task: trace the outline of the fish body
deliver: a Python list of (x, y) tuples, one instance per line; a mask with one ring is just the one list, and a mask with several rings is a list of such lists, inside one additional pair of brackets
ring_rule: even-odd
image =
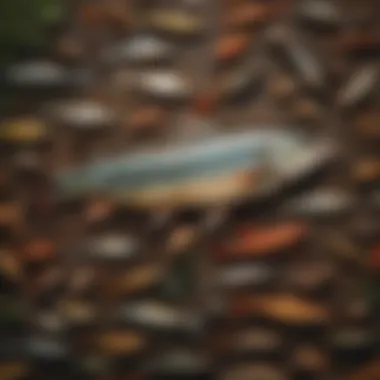
[(105, 60), (109, 62), (121, 63), (125, 62), (138, 64), (151, 63), (155, 63), (165, 61), (174, 57), (176, 48), (170, 43), (153, 35), (139, 35), (125, 41), (122, 41), (116, 46), (104, 52)]
[(354, 107), (361, 103), (376, 89), (379, 78), (379, 71), (377, 66), (372, 65), (368, 65), (360, 68), (355, 71), (348, 80), (346, 84), (338, 92), (337, 99), (339, 107)]
[(323, 66), (319, 58), (291, 29), (280, 26), (268, 30), (267, 34), (272, 52), (283, 64), (287, 69), (298, 77), (306, 87), (315, 90), (320, 90), (324, 85), (326, 81), (326, 74)]
[(272, 256), (280, 252), (286, 251), (298, 244), (307, 236), (307, 227), (301, 223), (292, 223), (291, 222), (265, 227), (248, 227), (242, 230), (237, 236), (227, 243), (215, 254), (220, 261), (224, 262)]
[(286, 211), (302, 216), (325, 216), (329, 217), (334, 215), (338, 215), (347, 211), (353, 206), (353, 199), (347, 193), (331, 190), (327, 190), (323, 191), (317, 191), (300, 196), (286, 204), (284, 208)]
[(48, 134), (47, 127), (43, 122), (37, 119), (31, 119), (22, 119), (10, 120), (0, 125), (0, 141), (16, 144), (33, 144), (38, 143), (45, 140)]
[(192, 37), (196, 36), (200, 34), (204, 31), (205, 27), (204, 23), (201, 17), (189, 13), (173, 10), (154, 11), (148, 18), (148, 25), (158, 32), (170, 35), (176, 37)]
[(204, 138), (203, 142), (198, 140), (180, 144), (175, 148), (153, 150), (125, 155), (87, 164), (82, 167), (59, 172), (55, 178), (60, 196), (69, 199), (95, 193), (100, 193), (137, 207), (168, 206), (172, 207), (214, 205), (232, 202), (250, 196), (256, 196), (275, 189), (317, 170), (334, 156), (334, 149), (330, 143), (323, 142), (309, 143), (298, 136), (288, 132), (267, 129), (263, 131), (255, 131), (213, 138)]
[(107, 259), (121, 259), (125, 258), (128, 259), (132, 257), (136, 252), (138, 245), (136, 241), (130, 237), (120, 234), (112, 233), (96, 237), (87, 242), (85, 249), (91, 257)]
[(35, 88), (44, 88), (59, 87), (69, 82), (70, 78), (69, 72), (63, 67), (57, 63), (46, 61), (31, 61), (14, 65), (8, 68), (6, 73), (6, 77), (9, 83), (18, 87)]
[(328, 29), (334, 29), (340, 27), (344, 21), (340, 9), (333, 2), (326, 0), (303, 0), (300, 4), (296, 11), (297, 15), (303, 22), (309, 26), (315, 26), (319, 28)]
[(373, 333), (370, 329), (366, 328), (352, 327), (347, 327), (345, 328), (339, 328), (335, 330), (333, 334), (330, 338), (330, 344), (335, 348), (341, 350), (354, 350), (363, 348), (371, 345), (375, 343), (375, 338)]
[(167, 100), (184, 100), (188, 98), (192, 95), (193, 90), (190, 82), (180, 75), (174, 72), (168, 71), (159, 71), (155, 70), (155, 71), (143, 73), (137, 81), (137, 85), (143, 93), (158, 99)]
[(247, 297), (235, 300), (232, 311), (238, 316), (246, 316), (253, 315), (262, 316), (289, 326), (310, 326), (323, 324), (329, 321), (330, 313), (326, 308), (319, 304), (302, 300), (292, 296), (279, 296), (255, 297)]
[(52, 359), (59, 359), (67, 357), (68, 353), (69, 353), (67, 344), (63, 341), (59, 339), (52, 338), (41, 336), (32, 336), (28, 341), (27, 351), (34, 357)]
[(202, 321), (199, 317), (180, 309), (158, 302), (146, 300), (144, 301), (136, 301), (127, 305), (121, 310), (121, 314), (120, 316), (123, 320), (132, 324), (157, 330), (171, 331), (172, 330), (179, 331), (177, 330), (186, 331), (195, 331), (202, 326)]
[(231, 289), (247, 286), (258, 286), (263, 285), (267, 283), (272, 279), (274, 275), (272, 269), (267, 265), (253, 264), (249, 265), (245, 264), (241, 264), (219, 270), (216, 280), (217, 284), (221, 287)]
[(78, 129), (89, 130), (95, 129), (105, 125), (109, 125), (115, 121), (115, 114), (110, 108), (98, 102), (81, 100), (66, 100), (53, 105), (51, 107), (47, 112), (52, 119), (58, 122)]

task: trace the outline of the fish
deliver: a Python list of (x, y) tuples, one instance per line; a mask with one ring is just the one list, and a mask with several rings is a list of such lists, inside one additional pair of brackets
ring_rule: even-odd
[(326, 80), (326, 73), (321, 61), (313, 51), (289, 28), (279, 26), (271, 28), (266, 32), (266, 37), (269, 43), (270, 49), (275, 58), (279, 59), (284, 64), (285, 68), (296, 76), (307, 87), (314, 90), (320, 90), (325, 86)]
[(160, 280), (163, 279), (165, 273), (164, 269), (162, 265), (148, 264), (144, 264), (130, 269), (124, 274), (116, 277), (112, 282), (112, 293), (120, 294), (125, 295), (132, 294), (146, 290), (159, 283)]
[(56, 244), (48, 238), (36, 238), (27, 243), (23, 250), (23, 259), (27, 262), (35, 262), (33, 263), (39, 262), (48, 261), (56, 258), (58, 254)]
[(3, 122), (0, 126), (0, 140), (8, 143), (19, 144), (33, 144), (45, 141), (48, 136), (48, 131), (47, 126), (42, 120), (34, 118), (23, 118), (19, 119), (13, 119)]
[(138, 35), (120, 42), (115, 46), (108, 49), (103, 53), (104, 59), (106, 62), (118, 64), (122, 63), (143, 64), (165, 62), (169, 61), (175, 57), (177, 50), (175, 45), (156, 36), (148, 34)]
[(335, 29), (339, 28), (343, 24), (344, 20), (343, 14), (337, 5), (331, 1), (327, 0), (302, 0), (296, 10), (296, 15), (306, 26), (311, 28), (315, 27), (326, 30)]
[(98, 333), (94, 338), (95, 344), (100, 351), (106, 355), (117, 356), (123, 356), (123, 357), (140, 353), (147, 348), (148, 342), (145, 336), (134, 331), (122, 330), (113, 330), (109, 331)]
[(67, 343), (63, 340), (59, 338), (54, 337), (50, 337), (42, 335), (31, 335), (27, 342), (27, 351), (31, 357), (45, 359), (59, 359), (66, 358), (69, 353), (69, 348)]
[(164, 374), (181, 374), (192, 375), (206, 373), (209, 368), (209, 363), (204, 354), (187, 348), (179, 347), (174, 347), (159, 353), (153, 358), (147, 360), (145, 368), (150, 372)]
[(127, 235), (119, 233), (108, 233), (103, 235), (99, 235), (90, 239), (89, 241), (85, 242), (84, 249), (90, 257), (96, 258), (107, 259), (128, 259), (133, 257), (136, 253), (139, 247), (138, 241)]
[(195, 37), (203, 33), (205, 29), (205, 24), (202, 17), (189, 13), (177, 10), (165, 9), (167, 10), (161, 10), (155, 11), (148, 15), (146, 20), (148, 25), (158, 32), (159, 32), (177, 37)]
[(344, 214), (352, 209), (354, 205), (354, 200), (352, 196), (346, 192), (335, 189), (323, 189), (317, 190), (302, 195), (285, 203), (283, 207), (284, 211), (298, 216), (325, 217), (330, 217)]
[(85, 195), (100, 193), (114, 199), (138, 208), (168, 208), (172, 209), (180, 207), (215, 206), (275, 192), (284, 186), (321, 168), (335, 157), (336, 149), (333, 143), (322, 138), (320, 141), (308, 142), (297, 134), (263, 127), (265, 129), (221, 136), (205, 137), (196, 141), (179, 141), (175, 148), (161, 148), (141, 150), (139, 153), (125, 154), (115, 157), (91, 162), (79, 167), (61, 170), (54, 174), (53, 180), (56, 185), (58, 196), (61, 200), (79, 198)]
[(372, 330), (368, 328), (354, 327), (336, 327), (330, 337), (330, 343), (333, 348), (344, 350), (351, 349), (355, 350), (370, 346), (375, 343), (375, 337)]
[(236, 354), (251, 352), (271, 352), (281, 350), (283, 345), (283, 341), (280, 335), (275, 331), (270, 329), (250, 327), (251, 328), (246, 328), (233, 333), (230, 340), (230, 347)]
[(59, 303), (58, 307), (61, 315), (63, 316), (67, 323), (71, 327), (81, 325), (87, 325), (93, 321), (94, 321), (97, 315), (97, 311), (95, 307), (89, 302), (72, 299), (68, 299)]
[(51, 333), (57, 333), (65, 331), (67, 326), (66, 322), (63, 317), (53, 310), (49, 310), (45, 311), (39, 311), (37, 314), (33, 315), (33, 323), (36, 327), (44, 332)]
[(88, 100), (79, 100), (72, 99), (68, 100), (64, 100), (49, 106), (46, 111), (48, 117), (61, 124), (65, 125), (85, 131), (91, 131), (114, 123), (116, 119), (115, 112), (107, 106), (99, 102)]
[(291, 295), (280, 295), (271, 296), (248, 296), (237, 298), (232, 301), (232, 307), (231, 311), (234, 316), (238, 318), (242, 316), (257, 315), (291, 326), (318, 325), (327, 323), (330, 319), (330, 312), (328, 308), (317, 303), (306, 301)]
[(144, 93), (158, 99), (169, 100), (186, 100), (192, 96), (194, 90), (191, 82), (181, 75), (171, 71), (165, 70), (158, 71), (158, 69), (150, 72), (146, 72), (140, 75), (136, 82), (139, 89)]
[(369, 64), (355, 70), (344, 85), (338, 92), (336, 97), (338, 106), (345, 108), (354, 107), (362, 103), (370, 96), (372, 92), (376, 90), (379, 77), (379, 72), (378, 67), (374, 65)]
[(308, 227), (302, 222), (289, 223), (291, 222), (265, 227), (246, 227), (236, 234), (231, 240), (224, 243), (222, 247), (216, 251), (216, 257), (219, 261), (226, 262), (244, 259), (265, 257), (274, 255), (279, 252), (293, 247), (302, 241), (307, 235)]
[(222, 62), (229, 62), (234, 61), (244, 55), (248, 49), (252, 39), (252, 36), (246, 33), (238, 32), (240, 33), (230, 33), (221, 35), (219, 40), (215, 48), (215, 54), (217, 61)]
[(261, 264), (255, 263), (257, 264), (239, 264), (231, 266), (218, 270), (215, 281), (217, 286), (219, 286), (225, 289), (234, 289), (247, 286), (259, 286), (267, 284), (274, 278), (273, 270), (269, 265)]
[(141, 327), (167, 331), (174, 330), (178, 330), (191, 332), (195, 332), (202, 328), (203, 328), (203, 319), (199, 316), (193, 313), (186, 312), (185, 310), (177, 308), (161, 302), (147, 299), (146, 300), (134, 301), (129, 303), (120, 309), (119, 316), (122, 320)]
[(6, 79), (10, 84), (18, 87), (31, 88), (53, 88), (65, 86), (71, 81), (70, 76), (70, 72), (58, 63), (41, 60), (29, 61), (10, 66), (6, 71)]
[(288, 380), (289, 378), (281, 370), (276, 367), (265, 364), (238, 364), (227, 369), (218, 376), (218, 379), (223, 380), (248, 380), (252, 379), (259, 380)]

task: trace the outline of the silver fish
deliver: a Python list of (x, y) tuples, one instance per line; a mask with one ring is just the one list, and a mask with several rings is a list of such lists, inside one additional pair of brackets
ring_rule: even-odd
[(120, 317), (124, 320), (131, 323), (145, 327), (163, 330), (174, 330), (197, 331), (203, 327), (203, 321), (200, 316), (189, 313), (185, 311), (157, 301), (145, 300), (128, 303), (128, 305), (122, 308)]
[(289, 378), (276, 367), (262, 364), (240, 364), (233, 367), (226, 371), (218, 377), (221, 380), (253, 380), (288, 380)]
[(379, 79), (379, 71), (376, 65), (367, 65), (356, 70), (348, 80), (346, 84), (340, 90), (337, 95), (337, 102), (339, 106), (344, 107), (353, 107), (357, 105), (363, 101), (377, 88), (377, 84)]
[(178, 347), (159, 353), (153, 360), (147, 361), (145, 368), (154, 373), (177, 374), (194, 374), (205, 373), (208, 368), (208, 361), (203, 354), (189, 349)]
[(121, 42), (116, 46), (108, 50), (104, 54), (105, 60), (109, 62), (121, 63), (126, 62), (137, 64), (151, 63), (155, 63), (171, 59), (175, 56), (176, 50), (175, 46), (171, 43), (164, 40), (153, 35), (138, 35), (136, 36)]
[(375, 336), (372, 330), (368, 328), (354, 327), (343, 327), (335, 329), (335, 330), (330, 338), (331, 344), (334, 347), (340, 349), (354, 349), (359, 348), (366, 347), (374, 343)]
[(301, 216), (325, 216), (329, 217), (344, 213), (348, 211), (353, 207), (354, 199), (349, 194), (336, 190), (317, 190), (291, 200), (284, 205), (284, 211)]
[(116, 117), (114, 111), (105, 105), (94, 101), (84, 100), (67, 100), (53, 105), (46, 111), (52, 118), (60, 123), (80, 129), (89, 130), (111, 124), (115, 121)]
[(54, 87), (63, 85), (69, 82), (70, 78), (69, 72), (59, 64), (47, 61), (32, 61), (14, 65), (9, 68), (6, 73), (6, 76), (9, 82), (17, 86), (34, 87)]
[(220, 286), (224, 288), (233, 288), (256, 285), (256, 286), (265, 284), (269, 282), (274, 276), (272, 268), (268, 265), (262, 264), (240, 264), (232, 266), (219, 270), (216, 279), (216, 283)]
[[(324, 139), (314, 142), (310, 142), (298, 134), (264, 126), (262, 129), (257, 128), (252, 131), (215, 137), (205, 138), (201, 141), (178, 143), (175, 148), (150, 150), (109, 159), (58, 173), (55, 178), (57, 182), (59, 192), (63, 198), (80, 197), (88, 193), (101, 192), (138, 207), (161, 207), (165, 205), (172, 207), (180, 207), (184, 205), (203, 205), (214, 206), (246, 197), (251, 197), (280, 189), (283, 185), (313, 172), (331, 160), (336, 155), (336, 148), (332, 143)], [(262, 173), (263, 169), (266, 174), (257, 181), (247, 181), (247, 173)]]
[(46, 332), (56, 333), (64, 331), (67, 326), (66, 322), (65, 322), (64, 318), (54, 311), (42, 311), (33, 316), (33, 322), (36, 326), (38, 328)]
[(143, 92), (154, 97), (166, 100), (183, 100), (189, 98), (193, 92), (192, 84), (180, 75), (168, 70), (160, 71), (155, 70), (155, 71), (143, 73), (138, 80), (138, 85)]
[(280, 26), (269, 30), (267, 33), (268, 38), (274, 52), (295, 75), (307, 86), (316, 90), (320, 89), (325, 85), (326, 79), (326, 74), (321, 62), (316, 56), (291, 29)]
[(52, 337), (42, 336), (37, 336), (37, 335), (29, 338), (27, 346), (27, 350), (31, 356), (36, 357), (46, 358), (53, 359), (57, 359), (62, 358), (67, 356), (69, 352), (68, 346), (63, 340)]
[(326, 0), (303, 0), (300, 4), (296, 10), (296, 13), (301, 20), (307, 22), (308, 27), (314, 25), (323, 27), (332, 28), (338, 27), (342, 24), (343, 20), (342, 14), (340, 9), (332, 1)]
[(102, 235), (95, 237), (88, 241), (85, 248), (89, 255), (93, 257), (108, 259), (116, 259), (131, 258), (135, 254), (138, 249), (139, 245), (136, 240), (127, 235), (114, 233), (109, 233), (102, 236)]

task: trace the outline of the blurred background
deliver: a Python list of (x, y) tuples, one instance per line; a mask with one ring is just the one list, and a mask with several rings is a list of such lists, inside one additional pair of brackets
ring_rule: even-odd
[(380, 62), (380, 2), (369, 0), (1, 0), (0, 11), (0, 380), (85, 379), (114, 380), (147, 379), (300, 380), (379, 380), (380, 160)]

